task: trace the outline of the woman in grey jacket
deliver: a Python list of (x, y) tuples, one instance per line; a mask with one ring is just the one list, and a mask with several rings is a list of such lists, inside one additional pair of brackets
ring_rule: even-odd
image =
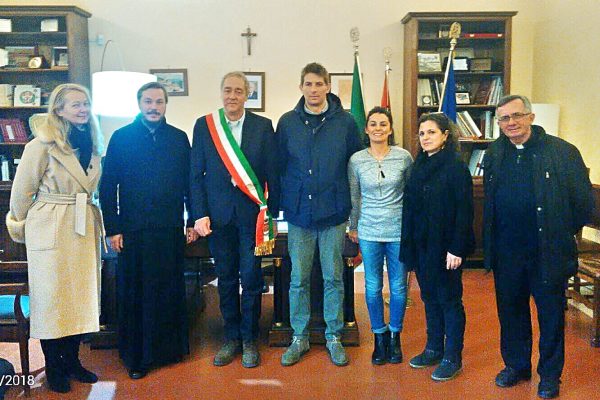
[[(369, 112), (365, 131), (369, 138), (369, 148), (359, 151), (351, 157), (348, 168), (352, 205), (349, 238), (360, 244), (365, 270), (366, 301), (371, 323), (371, 327), (375, 337), (375, 347), (372, 356), (372, 363), (378, 365), (386, 363), (400, 363), (402, 359), (400, 336), (402, 329), (407, 297), (407, 273), (403, 263), (399, 261), (403, 192), (407, 172), (413, 161), (408, 151), (388, 144), (388, 139), (393, 132), (391, 112), (381, 107), (375, 107)], [(382, 293), (384, 256), (386, 261), (390, 290), (390, 321), (388, 326), (384, 321), (383, 300)]]

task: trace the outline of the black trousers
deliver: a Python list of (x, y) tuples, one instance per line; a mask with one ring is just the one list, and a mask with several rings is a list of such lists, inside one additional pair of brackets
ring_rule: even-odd
[(539, 349), (540, 357), (537, 370), (542, 379), (555, 380), (560, 378), (564, 364), (564, 282), (554, 283), (543, 282), (536, 258), (529, 255), (515, 255), (514, 250), (501, 252), (502, 256), (498, 258), (494, 273), (498, 314), (501, 328), (501, 353), (506, 366), (519, 370), (531, 370), (532, 336), (532, 326), (530, 310), (530, 297), (533, 296), (537, 310), (540, 334)]
[(462, 284), (462, 267), (456, 270), (446, 270), (445, 265), (434, 268), (425, 265), (421, 258), (419, 265), (415, 272), (421, 292), (421, 297), (425, 306), (427, 330), (427, 338), (426, 349), (444, 353), (444, 358), (453, 362), (462, 362), (462, 352), (464, 345), (464, 336), (466, 321), (466, 317), (462, 300), (463, 289)]
[[(263, 280), (259, 259), (254, 255), (255, 239), (255, 226), (245, 226), (234, 221), (222, 227), (213, 228), (213, 233), (208, 237), (210, 250), (214, 258), (218, 280), (218, 288), (221, 312), (224, 322), (225, 338), (229, 340), (239, 340), (252, 341), (257, 339), (259, 331), (258, 323), (260, 316)], [(241, 284), (242, 292), (240, 297), (240, 282)]]

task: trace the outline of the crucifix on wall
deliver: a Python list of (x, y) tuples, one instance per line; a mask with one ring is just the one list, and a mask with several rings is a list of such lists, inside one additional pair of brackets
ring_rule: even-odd
[(248, 26), (246, 30), (241, 34), (241, 36), (246, 38), (247, 42), (247, 55), (251, 55), (251, 44), (252, 38), (257, 36), (257, 33), (251, 31), (251, 28)]

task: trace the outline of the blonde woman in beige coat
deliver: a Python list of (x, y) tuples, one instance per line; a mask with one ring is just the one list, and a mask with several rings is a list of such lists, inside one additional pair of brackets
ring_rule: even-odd
[(62, 393), (70, 391), (69, 376), (87, 384), (97, 382), (97, 376), (81, 365), (78, 354), (80, 335), (99, 330), (100, 244), (103, 229), (100, 211), (95, 202), (95, 195), (101, 172), (100, 160), (103, 146), (97, 121), (91, 112), (91, 102), (88, 90), (80, 85), (64, 84), (55, 88), (50, 97), (48, 116), (42, 124), (34, 130), (35, 138), (26, 145), (13, 184), (8, 215), (6, 221), (10, 235), (16, 242), (25, 243), (27, 248), (30, 301), (31, 336), (40, 339), (46, 362), (46, 377), (51, 390)]

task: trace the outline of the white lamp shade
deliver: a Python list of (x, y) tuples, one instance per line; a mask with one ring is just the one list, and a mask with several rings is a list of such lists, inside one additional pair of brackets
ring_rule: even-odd
[(139, 88), (146, 83), (157, 81), (157, 76), (145, 73), (118, 71), (101, 71), (92, 74), (92, 82), (93, 112), (97, 115), (120, 117), (132, 117), (139, 113), (139, 109), (136, 95)]

